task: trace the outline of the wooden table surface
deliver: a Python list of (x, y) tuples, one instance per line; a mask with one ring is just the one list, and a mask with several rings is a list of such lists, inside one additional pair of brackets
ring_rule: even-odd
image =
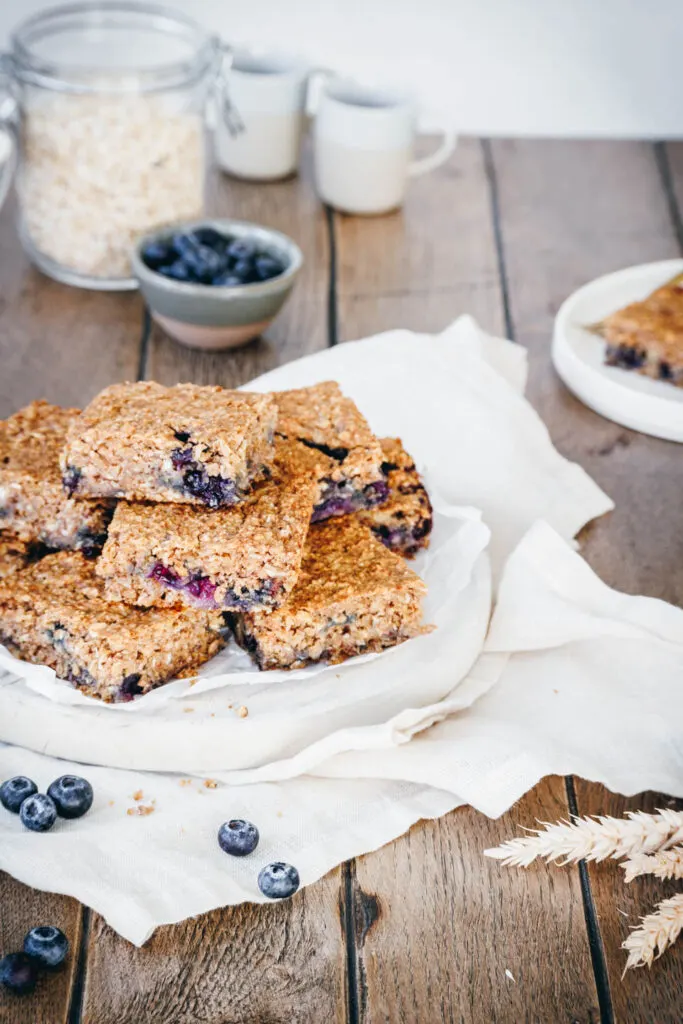
[[(285, 183), (257, 186), (220, 179), (212, 190), (210, 211), (262, 222), (284, 230), (299, 242), (307, 259), (302, 279), (283, 315), (263, 339), (234, 354), (197, 354), (180, 347), (146, 321), (139, 296), (89, 293), (51, 282), (29, 267), (17, 244), (11, 203), (0, 216), (0, 417), (36, 397), (78, 406), (113, 380), (145, 378), (236, 386), (285, 361), (354, 338), (395, 327), (437, 332), (462, 312), (472, 313), (486, 329), (516, 338), (530, 353), (529, 398), (544, 419), (560, 452), (579, 462), (616, 501), (616, 511), (585, 530), (583, 553), (609, 585), (683, 604), (682, 448), (623, 429), (591, 413), (566, 391), (550, 368), (550, 339), (554, 314), (569, 292), (595, 276), (630, 264), (679, 256), (683, 250), (683, 146), (632, 142), (488, 141), (465, 139), (443, 169), (414, 182), (404, 212), (377, 219), (348, 218), (325, 211), (316, 200), (308, 171)], [(27, 927), (46, 922), (62, 926), (74, 944), (69, 968), (24, 1001), (0, 994), (1, 1024), (281, 1024), (343, 1022), (505, 1022), (611, 1022), (670, 1024), (683, 1020), (683, 942), (654, 967), (621, 977), (627, 928), (675, 887), (646, 879), (625, 886), (616, 865), (504, 870), (481, 853), (535, 820), (660, 806), (669, 799), (649, 793), (627, 800), (579, 779), (550, 778), (495, 822), (465, 808), (413, 828), (409, 834), (379, 851), (343, 865), (284, 904), (226, 909), (158, 932), (143, 950), (131, 947), (74, 899), (39, 893), (0, 875), (0, 950), (16, 949)]]

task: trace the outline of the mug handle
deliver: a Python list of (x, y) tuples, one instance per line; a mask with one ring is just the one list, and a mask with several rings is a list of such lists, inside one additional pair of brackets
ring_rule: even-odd
[(424, 158), (410, 162), (408, 173), (411, 177), (419, 176), (435, 169), (442, 165), (450, 156), (454, 150), (457, 143), (457, 135), (453, 130), (443, 129), (443, 142), (434, 153)]
[(11, 64), (11, 57), (7, 54), (0, 54), (0, 208), (2, 208), (13, 181), (17, 163), (18, 143), (17, 127), (18, 107), (9, 86), (12, 77)]

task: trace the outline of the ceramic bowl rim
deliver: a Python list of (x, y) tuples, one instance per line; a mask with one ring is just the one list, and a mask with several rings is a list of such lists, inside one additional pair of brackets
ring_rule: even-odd
[[(234, 219), (205, 217), (192, 220), (177, 221), (143, 234), (135, 243), (131, 255), (133, 272), (140, 283), (146, 283), (163, 291), (190, 296), (212, 296), (218, 298), (255, 298), (276, 293), (290, 286), (303, 265), (303, 253), (294, 240), (278, 230), (253, 222)], [(144, 263), (141, 256), (141, 249), (151, 242), (164, 238), (180, 230), (189, 232), (201, 227), (212, 227), (220, 231), (232, 231), (239, 237), (260, 236), (264, 243), (277, 245), (287, 257), (288, 264), (284, 272), (266, 281), (246, 283), (241, 285), (213, 285), (196, 282), (177, 281), (153, 270)]]

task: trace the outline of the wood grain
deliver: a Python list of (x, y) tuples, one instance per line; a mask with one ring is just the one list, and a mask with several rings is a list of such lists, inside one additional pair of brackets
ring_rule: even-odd
[(329, 251), (324, 211), (316, 197), (311, 182), (310, 160), (305, 160), (301, 176), (281, 182), (255, 185), (229, 178), (218, 171), (213, 175), (208, 201), (209, 212), (214, 215), (253, 221), (283, 231), (296, 241), (304, 255), (304, 266), (291, 297), (279, 316), (263, 337), (242, 348), (221, 353), (204, 353), (185, 348), (166, 335), (158, 325), (153, 326), (146, 365), (146, 377), (171, 385), (181, 380), (235, 387), (281, 363), (293, 360), (327, 345), (327, 299)]
[[(536, 818), (566, 816), (568, 811), (563, 780), (554, 778), (536, 789), (505, 818), (493, 823), (468, 808), (414, 829), (406, 837), (358, 861), (352, 881), (352, 918), (357, 921), (355, 947), (358, 1013), (363, 1022), (482, 1021), (597, 1021), (597, 1005), (577, 872), (558, 877), (543, 869), (529, 877), (511, 875), (488, 863), (481, 852), (509, 834), (513, 821), (531, 825)], [(346, 339), (397, 326), (423, 331), (439, 330), (460, 313), (473, 313), (488, 329), (501, 332), (504, 316), (490, 194), (481, 143), (466, 139), (445, 168), (411, 185), (405, 211), (377, 221), (335, 217), (340, 337)], [(552, 972), (542, 967), (550, 960)]]
[(288, 901), (270, 906), (241, 906), (211, 913), (171, 928), (161, 928), (143, 949), (131, 948), (98, 918), (92, 929), (83, 1014), (83, 1024), (217, 1024), (308, 1024), (344, 1021), (344, 952), (338, 912), (339, 873), (338, 869)]
[[(335, 215), (340, 339), (347, 340), (398, 327), (424, 332), (439, 332), (462, 313), (472, 313), (484, 327), (497, 334), (503, 331), (503, 313), (492, 217), (481, 144), (475, 139), (462, 139), (446, 166), (411, 183), (404, 209), (379, 219)], [(427, 152), (433, 149), (433, 142), (422, 145)]]
[[(96, 918), (91, 929), (83, 1018), (89, 1024), (193, 1024), (200, 1020), (209, 1024), (256, 1021), (266, 1024), (342, 1020), (344, 1016), (345, 955), (339, 915), (340, 871), (335, 871), (288, 903), (271, 907), (247, 906), (226, 909), (174, 927), (162, 929), (143, 950), (135, 950)], [(234, 387), (280, 363), (327, 346), (327, 299), (329, 280), (329, 248), (324, 214), (306, 177), (257, 187), (216, 175), (211, 206), (216, 215), (227, 215), (271, 225), (293, 236), (304, 252), (305, 268), (286, 309), (265, 338), (234, 352), (210, 355), (193, 352), (168, 339), (158, 327), (153, 327), (146, 364), (147, 376), (169, 385), (180, 380)]]
[(587, 409), (566, 390), (552, 368), (550, 354), (553, 321), (560, 304), (574, 289), (598, 275), (636, 263), (678, 256), (678, 244), (652, 146), (639, 143), (601, 142), (529, 142), (508, 141), (491, 144), (500, 208), (502, 244), (510, 299), (510, 313), (517, 338), (530, 352), (529, 398), (541, 414), (560, 452), (581, 464), (616, 502), (616, 511), (593, 525), (582, 538), (584, 554), (605, 582), (627, 592), (647, 594), (683, 604), (683, 527), (680, 515), (680, 446), (624, 429)]
[(23, 254), (14, 228), (15, 204), (8, 201), (0, 215), (0, 333), (2, 349), (2, 370), (0, 374), (0, 419), (34, 399), (43, 397), (58, 404), (77, 406), (85, 404), (101, 388), (115, 381), (136, 378), (140, 340), (142, 306), (138, 294), (101, 293), (75, 289), (51, 280), (32, 268)]
[[(498, 142), (491, 144), (500, 211), (501, 236), (510, 300), (510, 313), (516, 336), (530, 351), (529, 397), (541, 413), (558, 448), (581, 464), (616, 501), (616, 511), (589, 527), (582, 535), (583, 553), (605, 582), (630, 593), (643, 593), (683, 604), (683, 528), (680, 515), (680, 447), (621, 428), (589, 411), (570, 395), (555, 375), (549, 358), (553, 316), (571, 290), (600, 274), (632, 264), (679, 255), (675, 215), (651, 145), (636, 143)], [(619, 868), (591, 866), (589, 872), (604, 948), (608, 982), (616, 1020), (633, 1024), (681, 1020), (682, 993), (681, 951), (646, 977), (642, 971), (620, 982), (625, 954), (618, 948), (628, 929), (619, 909), (627, 911), (633, 920), (656, 900), (655, 889), (665, 896), (665, 887), (639, 881), (627, 894)], [(598, 786), (576, 780), (579, 813), (621, 814), (626, 807), (648, 806), (638, 799), (627, 801)], [(667, 801), (662, 796), (649, 798), (649, 803)]]
[(426, 1021), (507, 1024), (514, 1022), (598, 1022), (599, 1015), (587, 944), (581, 895), (575, 871), (560, 872), (545, 868), (524, 872), (507, 869), (483, 856), (483, 850), (535, 823), (537, 817), (556, 818), (567, 814), (562, 779), (546, 780), (496, 822), (466, 807), (439, 820), (418, 825), (403, 839), (357, 861), (355, 892), (359, 965), (361, 1020), (373, 1024), (421, 1024)]
[(0, 956), (22, 949), (24, 936), (33, 927), (45, 924), (57, 926), (67, 935), (70, 943), (70, 954), (63, 969), (53, 975), (45, 976), (39, 981), (35, 994), (29, 997), (17, 998), (0, 987), (0, 1021), (4, 1024), (66, 1024), (72, 987), (77, 966), (81, 929), (81, 912), (77, 902), (67, 897), (39, 892), (21, 884), (4, 873), (0, 873)]
[[(627, 1024), (680, 1024), (683, 1012), (683, 945), (680, 941), (649, 969), (630, 970), (622, 980), (626, 954), (621, 948), (621, 944), (642, 916), (652, 912), (658, 902), (680, 890), (680, 882), (664, 882), (649, 877), (637, 878), (627, 885), (623, 881), (623, 870), (613, 862), (609, 861), (602, 864), (592, 864), (589, 868), (596, 909), (598, 914), (609, 974), (610, 985), (616, 1020)], [(621, 816), (628, 810), (643, 810), (652, 812), (658, 808), (672, 806), (683, 810), (683, 801), (674, 801), (660, 795), (645, 793), (632, 798), (621, 797), (598, 785), (576, 780), (577, 801), (581, 814), (607, 814)]]

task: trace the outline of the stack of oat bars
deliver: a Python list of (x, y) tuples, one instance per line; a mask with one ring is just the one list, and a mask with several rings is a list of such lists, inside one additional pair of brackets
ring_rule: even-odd
[(379, 651), (424, 632), (421, 603), (427, 588), (404, 561), (427, 545), (432, 521), (430, 501), (410, 458), (397, 439), (378, 440), (353, 402), (332, 382), (286, 392), (259, 394), (186, 384), (168, 388), (152, 382), (115, 384), (101, 392), (82, 413), (36, 401), (0, 424), (0, 640), (19, 658), (46, 665), (89, 695), (111, 702), (130, 700), (209, 660), (232, 634), (261, 669), (291, 669), (319, 661), (337, 663), (362, 652)]

